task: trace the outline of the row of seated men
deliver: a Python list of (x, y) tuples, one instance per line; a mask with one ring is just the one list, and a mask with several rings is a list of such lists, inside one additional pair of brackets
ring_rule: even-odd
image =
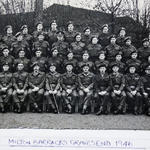
[(82, 115), (89, 113), (89, 107), (94, 103), (97, 110), (96, 114), (99, 115), (103, 113), (106, 114), (112, 113), (117, 114), (133, 113), (136, 115), (141, 114), (145, 114), (150, 115), (150, 65), (146, 67), (145, 71), (145, 75), (141, 76), (136, 72), (137, 69), (135, 64), (130, 65), (128, 68), (128, 73), (124, 76), (120, 71), (119, 65), (115, 63), (111, 66), (112, 72), (110, 75), (107, 71), (108, 67), (104, 64), (101, 64), (98, 68), (97, 74), (90, 72), (90, 67), (87, 63), (82, 66), (82, 72), (77, 75), (73, 71), (73, 67), (72, 63), (68, 63), (65, 67), (66, 71), (64, 74), (61, 74), (56, 71), (56, 64), (50, 64), (48, 71), (48, 73), (41, 72), (38, 64), (33, 65), (33, 70), (31, 73), (27, 73), (24, 69), (23, 63), (17, 63), (17, 72), (13, 73), (13, 74), (9, 72), (9, 66), (6, 62), (2, 67), (3, 72), (0, 73), (0, 108), (1, 112), (6, 112), (7, 105), (10, 104), (10, 99), (12, 99), (13, 111), (19, 113), (23, 112), (23, 106), (28, 101), (32, 108), (32, 112), (42, 112), (42, 107), (41, 109), (40, 104), (44, 104), (45, 99), (47, 105), (46, 110), (47, 112), (52, 111), (55, 113), (59, 112), (58, 103), (62, 103), (65, 112), (69, 113), (73, 113), (76, 109), (77, 104)]

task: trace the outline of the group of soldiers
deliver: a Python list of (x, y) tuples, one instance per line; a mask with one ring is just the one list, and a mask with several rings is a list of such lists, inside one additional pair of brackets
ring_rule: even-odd
[(90, 106), (94, 104), (96, 115), (113, 113), (118, 114), (132, 113), (136, 115), (143, 114), (150, 115), (150, 43), (148, 38), (143, 39), (141, 48), (137, 48), (132, 45), (132, 37), (126, 35), (126, 29), (123, 27), (120, 28), (118, 35), (110, 35), (108, 25), (106, 24), (102, 26), (102, 33), (92, 33), (91, 28), (87, 26), (82, 33), (76, 32), (73, 22), (68, 21), (66, 31), (60, 31), (57, 26), (57, 22), (55, 20), (51, 22), (49, 32), (44, 32), (43, 23), (39, 22), (36, 26), (36, 30), (30, 35), (28, 32), (28, 25), (23, 25), (18, 33), (14, 37), (13, 33), (13, 29), (11, 25), (6, 26), (5, 31), (5, 35), (0, 37), (0, 111), (5, 113), (8, 109), (8, 105), (12, 106), (14, 112), (19, 113), (23, 112), (28, 103), (31, 107), (30, 110), (34, 112), (43, 112), (41, 104), (46, 105), (46, 109), (43, 111), (57, 113), (59, 112), (58, 103), (62, 102), (63, 110), (67, 113), (75, 113), (75, 106), (78, 105), (80, 114), (88, 114), (90, 111)]

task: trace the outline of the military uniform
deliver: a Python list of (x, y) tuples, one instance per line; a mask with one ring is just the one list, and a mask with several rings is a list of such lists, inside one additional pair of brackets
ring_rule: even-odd
[(51, 49), (53, 44), (53, 43), (57, 42), (57, 34), (58, 30), (54, 31), (49, 31), (47, 35), (48, 35), (48, 41)]
[(103, 48), (104, 48), (109, 45), (109, 41), (110, 35), (109, 33), (102, 33), (100, 34), (98, 40), (99, 38), (99, 42), (102, 47)]
[[(118, 73), (113, 73), (110, 75), (111, 87), (112, 91), (111, 93), (112, 103), (111, 101), (112, 105), (113, 113), (116, 114), (120, 112), (121, 110), (121, 113), (125, 113), (126, 111), (126, 103), (125, 98), (126, 100), (126, 95), (124, 90), (125, 84), (125, 79), (123, 75), (124, 74)], [(115, 91), (120, 91), (120, 93), (115, 93)]]
[[(53, 72), (50, 72), (46, 74), (46, 90), (45, 95), (48, 103), (53, 110), (55, 112), (59, 111), (55, 108), (57, 107), (60, 100), (61, 94), (60, 79), (60, 74), (56, 72), (52, 73)], [(49, 91), (56, 91), (56, 92), (55, 94), (49, 93)], [(49, 112), (49, 107), (48, 110)], [(54, 99), (55, 97), (55, 101)]]
[(93, 62), (89, 60), (83, 60), (79, 62), (78, 65), (79, 71), (77, 71), (81, 73), (83, 71), (81, 71), (83, 66), (86, 65), (88, 65), (90, 69), (90, 71), (95, 72), (95, 66)]
[(45, 72), (48, 64), (47, 59), (46, 57), (33, 57), (30, 62), (30, 68), (31, 68), (36, 64), (38, 64), (40, 67), (40, 71)]
[(1, 66), (0, 64), (1, 68), (2, 70), (2, 66), (7, 63), (9, 65), (10, 71), (10, 72), (14, 72), (13, 71), (14, 57), (10, 55), (6, 56), (5, 58), (5, 56), (1, 56), (0, 58), (0, 62)]
[[(61, 76), (62, 95), (62, 97), (65, 103), (66, 106), (67, 104), (68, 113), (72, 113), (72, 110), (75, 105), (76, 100), (77, 96), (77, 92), (76, 90), (78, 81), (77, 80), (77, 75), (72, 72), (70, 73), (67, 72), (65, 73)], [(68, 90), (71, 90), (69, 93)]]
[[(147, 59), (150, 54), (150, 46), (146, 46), (144, 47), (143, 45), (142, 47), (138, 49), (139, 57), (139, 58), (143, 63), (146, 59), (147, 61)], [(145, 39), (141, 42), (143, 43), (149, 40), (147, 39)]]
[(16, 37), (12, 35), (7, 35), (3, 37), (3, 42), (4, 40), (5, 45), (7, 45), (10, 50), (12, 44), (13, 43), (16, 41)]
[(18, 58), (18, 53), (20, 49), (24, 49), (25, 52), (27, 57), (30, 58), (31, 57), (31, 53), (28, 43), (25, 41), (17, 41), (13, 43), (12, 42), (11, 49), (11, 54), (16, 58)]
[(132, 52), (136, 51), (136, 49), (133, 45), (127, 46), (129, 45), (126, 45), (122, 47), (123, 57), (123, 61), (126, 62), (130, 57)]
[(59, 41), (55, 42), (52, 46), (53, 48), (56, 47), (57, 47), (59, 54), (62, 58), (66, 58), (66, 57), (68, 50), (69, 47), (68, 43), (67, 43), (63, 41)]
[(33, 50), (32, 51), (34, 55), (36, 49), (41, 48), (42, 52), (42, 56), (46, 57), (50, 54), (49, 43), (46, 41), (37, 41), (33, 43)]
[[(140, 76), (136, 73), (133, 74), (129, 73), (128, 74), (127, 73), (125, 77), (126, 83), (126, 87), (127, 93), (126, 91), (127, 95), (128, 109), (134, 112), (134, 114), (141, 114), (142, 112), (142, 101), (140, 91), (140, 85), (141, 83)], [(134, 95), (133, 96), (132, 91), (136, 91), (136, 94)]]
[(58, 72), (61, 73), (63, 72), (63, 67), (62, 69), (63, 66), (62, 61), (63, 63), (63, 59), (58, 55), (59, 56), (53, 56), (47, 59), (48, 66), (52, 65), (50, 64), (55, 64)]
[(85, 45), (84, 43), (80, 41), (81, 42), (75, 42), (71, 43), (71, 47), (73, 54), (74, 52), (74, 57), (78, 60), (82, 59), (81, 58), (81, 54), (82, 55), (84, 51)]
[(75, 31), (71, 31), (73, 32), (66, 31), (65, 34), (65, 42), (69, 43), (70, 44), (74, 42), (76, 40), (74, 38), (77, 32)]
[(27, 95), (28, 79), (28, 73), (24, 71), (17, 71), (17, 72), (13, 74), (13, 85), (14, 89), (13, 94), (13, 99), (16, 106), (16, 109), (18, 109), (14, 111), (17, 111), (19, 113), (21, 113), (22, 110), (21, 110), (24, 103), (26, 103), (25, 100)]
[(119, 45), (115, 44), (108, 44), (110, 45), (106, 46), (105, 51), (106, 51), (106, 55), (109, 62), (110, 61), (111, 62), (115, 60), (116, 53), (117, 54), (118, 54), (120, 50), (121, 52), (121, 47)]
[[(85, 114), (87, 109), (91, 102), (93, 94), (93, 90), (94, 78), (94, 74), (90, 72), (87, 73), (83, 72), (78, 75), (79, 89), (79, 107), (82, 108), (82, 114)], [(87, 66), (87, 65), (88, 64), (84, 65)], [(84, 67), (83, 65), (82, 69)], [(88, 89), (88, 91), (85, 90)]]
[(92, 61), (96, 61), (97, 60), (101, 50), (102, 50), (102, 46), (99, 44), (90, 44), (87, 46), (87, 50), (89, 54)]
[[(148, 115), (150, 115), (150, 74), (146, 74), (142, 77), (141, 78), (141, 91), (144, 98), (144, 104), (143, 104), (145, 109), (145, 113)], [(150, 65), (146, 67), (145, 70), (150, 70)]]
[(137, 73), (141, 73), (141, 61), (137, 59), (129, 59), (126, 63), (126, 70), (129, 66), (134, 65), (136, 66), (136, 71)]
[[(107, 114), (110, 112), (110, 103), (109, 99), (110, 101), (110, 96), (109, 94), (111, 89), (110, 84), (110, 78), (108, 74), (109, 73), (104, 72), (106, 73), (99, 73), (95, 76), (94, 85), (95, 92), (98, 106), (99, 108), (99, 112), (98, 110), (97, 115), (100, 115), (103, 111), (106, 115)], [(107, 67), (103, 64), (100, 66), (99, 67), (103, 66)], [(105, 93), (103, 94), (100, 93), (103, 92), (105, 91)]]
[(30, 72), (30, 60), (25, 57), (21, 58), (22, 57), (15, 59), (14, 62), (14, 69), (16, 72), (16, 67), (19, 63), (23, 63), (24, 67), (24, 71), (26, 72)]
[(11, 74), (8, 70), (7, 72), (4, 71), (0, 73), (0, 103), (1, 111), (4, 112), (5, 112), (5, 107), (8, 103), (10, 101), (10, 97), (12, 96), (13, 89), (12, 91), (12, 72)]
[(126, 38), (126, 33), (123, 35), (120, 34), (121, 30), (122, 31), (126, 32), (126, 29), (123, 27), (121, 27), (119, 31), (119, 34), (116, 41), (117, 44), (122, 47), (124, 46), (124, 42)]
[(70, 59), (65, 59), (63, 63), (63, 70), (65, 70), (65, 66), (68, 64), (72, 64), (73, 68), (73, 72), (77, 73), (78, 71), (78, 61), (74, 58)]

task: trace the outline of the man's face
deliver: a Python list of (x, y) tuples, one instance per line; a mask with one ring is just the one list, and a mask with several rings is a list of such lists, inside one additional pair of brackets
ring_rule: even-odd
[(52, 23), (51, 25), (51, 29), (52, 31), (56, 31), (57, 29), (57, 24), (56, 23)]
[(3, 51), (3, 55), (6, 56), (10, 55), (9, 54), (9, 50), (8, 49), (4, 49)]
[(22, 71), (24, 67), (24, 65), (22, 64), (18, 64), (17, 69), (18, 67), (18, 71)]
[(130, 67), (129, 70), (129, 72), (133, 74), (134, 72), (135, 74), (136, 68), (134, 67)]
[(121, 61), (122, 57), (121, 55), (116, 55), (116, 59), (117, 61)]
[(150, 69), (148, 69), (144, 71), (147, 73), (145, 74), (150, 75)]
[(138, 53), (132, 53), (131, 57), (132, 59), (136, 59), (138, 55), (136, 54)]
[(83, 56), (83, 60), (88, 60), (89, 58), (89, 54), (88, 53), (84, 53)]
[(148, 47), (149, 46), (149, 42), (147, 41), (146, 40), (143, 44), (144, 47)]
[(127, 40), (126, 43), (127, 46), (130, 46), (131, 44), (131, 40)]
[(43, 35), (39, 35), (38, 38), (39, 41), (43, 41), (44, 40), (44, 36)]
[(119, 71), (119, 67), (117, 66), (113, 66), (112, 70), (114, 71), (112, 72), (118, 72)]
[(87, 73), (88, 71), (89, 73), (89, 66), (84, 66), (83, 68), (83, 72)]
[(68, 31), (70, 31), (70, 32), (74, 30), (74, 28), (73, 24), (69, 24), (68, 27)]
[(76, 36), (76, 40), (77, 42), (81, 41), (81, 36), (79, 35)]
[(99, 70), (101, 73), (105, 73), (106, 69), (107, 68), (103, 66), (99, 68)]
[(90, 35), (91, 32), (90, 29), (86, 29), (84, 33), (86, 35)]
[(9, 70), (9, 66), (7, 65), (3, 65), (3, 71), (5, 72)]
[(52, 53), (53, 56), (57, 56), (58, 54), (58, 50), (56, 48)]
[(70, 53), (66, 56), (70, 59), (74, 58), (73, 57), (73, 53)]
[(99, 57), (100, 60), (104, 60), (105, 58), (105, 54), (100, 54)]
[(67, 65), (66, 68), (67, 71), (69, 72), (73, 70), (73, 66), (71, 65)]
[(36, 57), (41, 57), (42, 52), (40, 51), (36, 51), (35, 55), (36, 53)]
[(7, 34), (12, 34), (13, 33), (12, 28), (8, 28), (7, 30)]
[(55, 72), (56, 70), (56, 66), (52, 65), (53, 66), (50, 66), (49, 70), (50, 68), (50, 72)]
[(24, 34), (28, 34), (28, 28), (24, 28), (22, 32)]
[(38, 24), (37, 29), (39, 31), (41, 31), (43, 29), (43, 25), (42, 24)]
[(20, 59), (21, 58), (25, 56), (25, 52), (24, 51), (20, 51), (19, 54)]
[(111, 38), (110, 42), (112, 43), (110, 44), (115, 44), (116, 42), (116, 38)]
[(92, 39), (92, 44), (97, 44), (98, 43), (98, 39), (95, 37), (93, 38)]
[(22, 34), (21, 36), (20, 34), (17, 38), (17, 42), (18, 40), (19, 42), (23, 40)]
[(108, 27), (104, 27), (103, 29), (103, 33), (108, 33)]

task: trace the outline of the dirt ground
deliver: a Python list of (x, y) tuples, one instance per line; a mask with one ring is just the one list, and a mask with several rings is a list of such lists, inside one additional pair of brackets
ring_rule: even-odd
[(0, 114), (0, 128), (38, 128), (42, 129), (40, 128), (46, 129), (44, 128), (55, 129), (133, 129), (146, 130), (150, 130), (150, 117), (142, 115), (141, 116), (127, 115), (105, 115), (97, 116), (93, 114), (85, 115), (84, 116), (79, 114), (59, 114), (41, 113), (43, 114), (31, 113), (16, 114), (12, 113), (7, 113), (5, 114)]

